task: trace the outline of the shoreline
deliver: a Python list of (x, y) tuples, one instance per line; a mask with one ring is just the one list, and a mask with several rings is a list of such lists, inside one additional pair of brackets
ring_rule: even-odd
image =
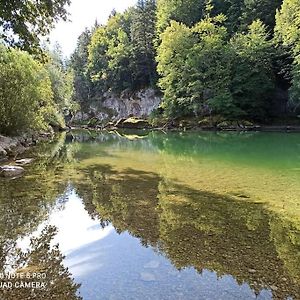
[[(166, 127), (153, 127), (149, 126), (141, 127), (133, 127), (119, 126), (121, 127), (113, 126), (105, 126), (101, 127), (99, 126), (75, 125), (70, 126), (68, 131), (77, 130), (86, 130), (102, 132), (119, 131), (125, 130), (132, 131), (140, 130), (143, 131), (160, 131), (165, 133), (172, 132), (193, 132), (197, 131), (210, 132), (271, 132), (294, 133), (300, 133), (300, 125), (259, 125), (244, 127), (237, 127), (231, 126), (219, 128), (206, 126), (200, 127), (182, 127), (178, 126)], [(26, 151), (40, 142), (49, 140), (54, 137), (54, 132), (44, 132), (42, 133), (31, 133), (13, 137), (0, 135), (0, 163), (4, 163), (11, 158), (15, 159)]]
[(137, 130), (152, 131), (175, 132), (189, 132), (196, 131), (219, 132), (271, 132), (296, 133), (300, 133), (300, 126), (288, 125), (266, 125), (256, 126), (252, 128), (235, 128), (229, 127), (225, 128), (205, 127), (195, 127), (191, 128), (171, 127), (173, 128), (155, 127), (134, 128), (128, 127), (96, 127), (83, 125), (83, 126), (78, 125), (74, 125), (70, 127), (70, 131), (75, 130), (88, 130), (97, 131), (132, 130), (132, 131)]
[(40, 142), (49, 140), (54, 137), (54, 132), (43, 132), (41, 133), (29, 133), (18, 136), (11, 137), (9, 136), (5, 136), (0, 134), (0, 163), (3, 163), (7, 161), (11, 158), (15, 159), (26, 151)]
[(215, 116), (213, 117), (203, 118), (167, 119), (131, 117), (123, 118), (107, 121), (104, 124), (103, 121), (92, 119), (85, 123), (74, 123), (69, 124), (69, 129), (84, 129), (100, 131), (106, 130), (110, 131), (115, 130), (130, 129), (139, 130), (162, 131), (166, 132), (175, 131), (183, 132), (188, 131), (235, 131), (240, 132), (245, 131), (260, 132), (300, 132), (300, 120), (296, 119), (289, 119), (275, 120), (269, 123), (257, 123), (245, 120), (227, 120), (220, 116)]

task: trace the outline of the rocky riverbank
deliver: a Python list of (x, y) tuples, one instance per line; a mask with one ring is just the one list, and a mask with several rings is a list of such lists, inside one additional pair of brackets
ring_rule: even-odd
[(0, 136), (0, 162), (5, 160), (10, 157), (15, 158), (20, 154), (24, 153), (28, 148), (37, 144), (41, 141), (48, 140), (53, 137), (53, 133), (51, 132), (47, 132), (45, 133), (29, 133), (14, 137), (9, 137), (1, 135)]
[(300, 124), (292, 124), (282, 125), (284, 124), (270, 125), (257, 124), (246, 120), (233, 121), (223, 120), (219, 120), (215, 118), (195, 119), (187, 119), (167, 120), (162, 118), (160, 119), (152, 119), (132, 117), (128, 118), (122, 118), (115, 122), (111, 121), (105, 124), (99, 124), (96, 122), (91, 122), (89, 125), (77, 126), (75, 128), (103, 130), (133, 129), (161, 130), (166, 131), (185, 131), (192, 130), (215, 131), (244, 131), (287, 132), (300, 132)]

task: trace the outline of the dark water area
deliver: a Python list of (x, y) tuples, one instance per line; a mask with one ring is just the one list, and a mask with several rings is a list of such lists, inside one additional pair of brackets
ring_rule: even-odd
[[(125, 132), (98, 133), (85, 131), (63, 134), (51, 142), (39, 145), (25, 156), (35, 158), (34, 163), (26, 167), (25, 176), (12, 180), (0, 179), (0, 300), (47, 299), (82, 299), (86, 300), (109, 299), (269, 299), (300, 299), (300, 134), (272, 133), (226, 133), (198, 132), (191, 133)], [(20, 281), (45, 283), (45, 288), (19, 287)], [(20, 279), (21, 274), (45, 274), (45, 278)], [(20, 274), (18, 278), (7, 279), (8, 274)], [(12, 282), (13, 288), (5, 287), (4, 282)]]

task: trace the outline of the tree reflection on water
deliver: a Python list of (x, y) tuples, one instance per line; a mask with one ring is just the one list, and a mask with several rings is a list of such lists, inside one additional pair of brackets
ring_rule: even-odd
[[(98, 219), (103, 228), (111, 223), (118, 233), (127, 232), (140, 240), (143, 246), (152, 248), (166, 257), (179, 270), (192, 267), (199, 273), (208, 270), (215, 272), (219, 277), (230, 273), (239, 284), (246, 283), (258, 294), (263, 289), (272, 290), (273, 299), (300, 299), (300, 239), (299, 224), (286, 213), (267, 209), (263, 202), (256, 202), (247, 197), (233, 197), (205, 190), (201, 190), (201, 186), (188, 186), (179, 180), (172, 180), (163, 171), (137, 169), (128, 161), (122, 161), (122, 167), (118, 168), (109, 164), (109, 158), (117, 163), (119, 158), (109, 153), (110, 147), (119, 148), (124, 152), (143, 151), (151, 156), (154, 148), (158, 148), (167, 161), (168, 145), (172, 144), (171, 150), (180, 153), (181, 149), (176, 149), (176, 137), (172, 135), (167, 141), (155, 134), (152, 139), (127, 140), (117, 135), (75, 135), (67, 138), (63, 136), (54, 143), (42, 145), (36, 149), (35, 155), (39, 157), (26, 176), (15, 181), (0, 181), (0, 234), (0, 267), (3, 272), (14, 262), (14, 267), (18, 272), (31, 271), (46, 272), (46, 289), (0, 289), (0, 299), (16, 300), (31, 299), (80, 299), (78, 292), (79, 286), (73, 282), (70, 272), (62, 265), (63, 257), (57, 247), (49, 247), (56, 231), (54, 227), (47, 227), (38, 238), (32, 239), (30, 250), (26, 252), (15, 247), (17, 239), (29, 235), (36, 230), (37, 226), (47, 219), (51, 211), (59, 204), (63, 210), (66, 191), (72, 185), (82, 200), (91, 218)], [(191, 157), (201, 147), (204, 156), (206, 150), (212, 152), (202, 141), (198, 140), (199, 145), (187, 148), (193, 153), (183, 152)], [(211, 145), (217, 156), (222, 155), (216, 150), (223, 146), (230, 153), (223, 139), (217, 139), (218, 148)], [(174, 156), (170, 162), (170, 171), (175, 162)], [(180, 142), (185, 143), (186, 139), (181, 137)], [(243, 162), (244, 156), (240, 155), (239, 159)]]

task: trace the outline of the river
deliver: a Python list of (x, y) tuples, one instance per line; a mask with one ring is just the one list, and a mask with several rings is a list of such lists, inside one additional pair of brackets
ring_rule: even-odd
[(150, 132), (74, 132), (61, 134), (54, 141), (38, 145), (24, 156), (36, 158), (33, 164), (26, 166), (25, 176), (14, 180), (0, 179), (0, 275), (5, 276), (17, 270), (18, 274), (45, 274), (43, 278), (31, 278), (26, 281), (45, 283), (45, 288), (16, 286), (21, 278), (5, 279), (15, 285), (11, 288), (0, 286), (0, 300), (47, 299), (121, 300), (134, 299), (210, 299), (300, 299), (300, 133), (237, 133), (193, 132), (176, 133)]

